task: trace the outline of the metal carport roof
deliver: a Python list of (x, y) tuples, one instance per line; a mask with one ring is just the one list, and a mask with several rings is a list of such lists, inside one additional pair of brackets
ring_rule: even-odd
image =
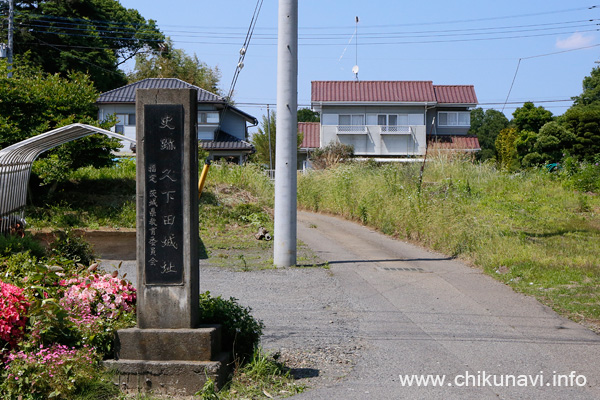
[(101, 128), (85, 124), (76, 123), (37, 135), (0, 150), (0, 233), (8, 232), (11, 222), (18, 218), (23, 219), (23, 210), (26, 203), (27, 189), (32, 163), (43, 153), (62, 144), (90, 135), (99, 133), (111, 137), (136, 143), (135, 141), (124, 136)]

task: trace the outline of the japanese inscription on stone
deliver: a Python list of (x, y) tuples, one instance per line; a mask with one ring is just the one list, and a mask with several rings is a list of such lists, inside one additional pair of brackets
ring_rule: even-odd
[(177, 285), (183, 283), (183, 166), (183, 156), (184, 118), (182, 105), (148, 105), (144, 106), (145, 145), (144, 152), (146, 169), (145, 196), (146, 207), (145, 224), (145, 284), (150, 285)]

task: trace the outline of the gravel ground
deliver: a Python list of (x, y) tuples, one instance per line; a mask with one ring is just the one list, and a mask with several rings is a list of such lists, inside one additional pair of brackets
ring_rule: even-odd
[(357, 336), (358, 316), (346, 294), (341, 288), (337, 279), (326, 268), (295, 268), (273, 269), (245, 272), (234, 272), (220, 268), (203, 266), (201, 270), (201, 291), (209, 291), (214, 295), (221, 295), (225, 297), (235, 297), (242, 305), (251, 307), (254, 315), (265, 323), (262, 345), (267, 351), (280, 354), (280, 360), (290, 367), (299, 384), (304, 384), (311, 388), (326, 387), (338, 382), (350, 373), (362, 349), (361, 341)]
[[(279, 353), (279, 359), (289, 367), (298, 384), (306, 385), (310, 389), (329, 387), (343, 380), (355, 366), (364, 346), (357, 334), (359, 323), (356, 308), (341, 287), (337, 278), (327, 268), (317, 267), (269, 269), (245, 272), (210, 266), (205, 259), (200, 266), (200, 292), (210, 291), (213, 296), (220, 295), (226, 298), (235, 297), (241, 305), (251, 307), (253, 315), (265, 323), (261, 346), (273, 355)], [(125, 274), (137, 286), (135, 261), (124, 261), (119, 271), (121, 275)], [(120, 262), (113, 260), (102, 260), (101, 265), (106, 271), (112, 271)]]

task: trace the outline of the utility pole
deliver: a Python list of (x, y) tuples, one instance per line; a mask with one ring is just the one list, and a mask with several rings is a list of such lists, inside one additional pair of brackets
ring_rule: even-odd
[(269, 167), (270, 173), (271, 173), (273, 169), (272, 156), (272, 150), (271, 137), (270, 126), (271, 122), (270, 109), (269, 104), (267, 104), (267, 129), (268, 141), (269, 161)]
[(296, 264), (297, 210), (297, 91), (298, 69), (298, 0), (279, 0), (278, 29), (277, 96), (277, 108), (276, 125), (277, 123), (275, 191), (274, 230), (274, 266), (279, 267), (288, 267)]
[(12, 78), (13, 50), (13, 41), (14, 19), (14, 0), (8, 0), (9, 7), (8, 35), (7, 61), (8, 78)]

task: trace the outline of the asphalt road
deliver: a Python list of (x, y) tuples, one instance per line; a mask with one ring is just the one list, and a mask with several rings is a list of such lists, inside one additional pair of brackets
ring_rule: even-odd
[[(279, 351), (312, 389), (293, 398), (302, 399), (596, 399), (600, 399), (600, 336), (582, 326), (561, 317), (532, 298), (515, 293), (508, 287), (462, 263), (393, 239), (357, 224), (334, 217), (304, 212), (298, 212), (298, 237), (329, 264), (329, 268), (289, 268), (248, 272), (237, 272), (201, 264), (201, 290), (237, 298), (241, 304), (251, 306), (254, 314), (266, 324), (262, 346), (269, 350)], [(412, 386), (402, 379), (413, 375), (441, 379), (444, 384), (419, 386), (413, 381)], [(123, 269), (135, 283), (134, 262), (124, 262)], [(118, 263), (105, 260), (104, 266)]]
[[(561, 317), (532, 298), (521, 295), (477, 270), (443, 256), (389, 238), (362, 226), (330, 216), (299, 212), (298, 234), (300, 239), (330, 263), (333, 274), (338, 280), (343, 292), (349, 295), (359, 315), (357, 336), (364, 341), (364, 350), (352, 372), (342, 381), (330, 387), (306, 392), (299, 399), (600, 399), (600, 336), (585, 328)], [(444, 385), (423, 387), (402, 385), (400, 375), (446, 375)]]

